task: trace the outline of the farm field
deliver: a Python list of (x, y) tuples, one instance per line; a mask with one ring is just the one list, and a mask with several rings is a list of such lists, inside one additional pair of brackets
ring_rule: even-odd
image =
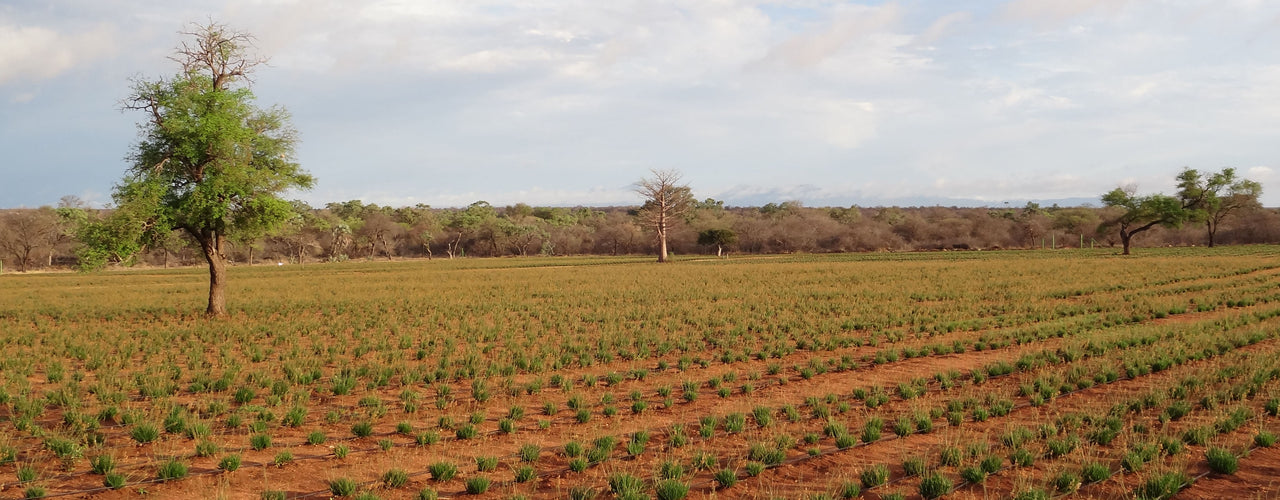
[(1273, 446), (1280, 422), (1280, 247), (1250, 246), (1207, 249), (1143, 249), (1127, 258), (1111, 250), (815, 255), (686, 259), (658, 266), (649, 257), (476, 259), (232, 268), (228, 294), (229, 320), (204, 320), (207, 275), (203, 269), (0, 276), (0, 499), (30, 496), (268, 498), (659, 498), (795, 499), (857, 498), (1274, 498), (1280, 450)]

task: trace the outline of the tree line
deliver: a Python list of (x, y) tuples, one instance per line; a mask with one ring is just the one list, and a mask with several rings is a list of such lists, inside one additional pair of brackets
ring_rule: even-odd
[[(242, 233), (229, 237), (227, 259), (237, 263), (310, 263), (365, 259), (443, 258), (546, 255), (657, 255), (659, 243), (640, 207), (537, 207), (519, 203), (498, 208), (481, 200), (462, 208), (392, 207), (351, 200), (314, 207), (298, 200), (289, 203), (289, 215), (279, 228), (266, 234)], [(690, 208), (671, 222), (665, 239), (675, 255), (731, 253), (762, 253), (969, 250), (1096, 247), (1123, 247), (1122, 224), (1131, 235), (1136, 227), (1124, 205), (1093, 207), (1044, 207), (1031, 203), (1021, 207), (985, 208), (931, 207), (807, 207), (793, 200), (756, 207), (731, 207), (718, 200), (691, 201)], [(101, 258), (113, 264), (190, 265), (204, 262), (199, 243), (183, 230), (174, 230), (135, 251), (88, 257), (86, 243), (113, 211), (88, 208), (74, 197), (66, 197), (55, 207), (7, 210), (0, 214), (0, 255), (7, 271), (78, 267), (83, 261)], [(1171, 226), (1161, 219), (1132, 244), (1142, 247), (1220, 244), (1280, 243), (1280, 211), (1255, 205), (1230, 208), (1228, 216)]]

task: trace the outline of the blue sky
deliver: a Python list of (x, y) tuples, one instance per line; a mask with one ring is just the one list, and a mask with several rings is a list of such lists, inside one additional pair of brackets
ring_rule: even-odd
[(640, 202), (629, 186), (653, 168), (681, 170), (699, 198), (712, 197), (739, 205), (798, 199), (810, 206), (1012, 201), (1092, 198), (1120, 184), (1136, 184), (1140, 192), (1173, 192), (1173, 178), (1183, 166), (1212, 171), (1229, 166), (1263, 184), (1266, 205), (1280, 206), (1280, 3), (1260, 0), (1174, 1), (1066, 0), (843, 2), (820, 0), (511, 0), (205, 0), (201, 1), (5, 0), (0, 12), (0, 206), (39, 206), (72, 194), (103, 205), (123, 171), (141, 116), (118, 109), (133, 77), (165, 77), (176, 70), (168, 59), (186, 23), (212, 19), (256, 35), (258, 51), (272, 61), (254, 75), (259, 104), (288, 107), (302, 137), (297, 159), (319, 179), (314, 191), (290, 194), (316, 204), (353, 199), (395, 205), (461, 206), (481, 199), (495, 204), (622, 205)]

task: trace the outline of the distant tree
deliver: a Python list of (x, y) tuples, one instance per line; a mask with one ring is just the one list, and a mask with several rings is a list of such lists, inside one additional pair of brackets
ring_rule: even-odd
[(717, 249), (717, 257), (723, 257), (723, 247), (736, 243), (737, 239), (737, 235), (732, 229), (708, 229), (699, 233), (697, 241), (699, 245), (710, 246), (715, 246)]
[(149, 243), (159, 240), (173, 229), (182, 229), (198, 242), (209, 266), (210, 282), (207, 316), (226, 316), (225, 289), (227, 274), (226, 242), (231, 235), (243, 232), (264, 234), (294, 216), (289, 203), (278, 196), (286, 190), (310, 188), (314, 180), (293, 160), (296, 135), (284, 108), (259, 109), (249, 88), (249, 75), (263, 60), (250, 55), (251, 36), (214, 23), (192, 28), (172, 59), (180, 64), (180, 72), (171, 79), (137, 80), (123, 108), (141, 111), (146, 115), (139, 142), (130, 157), (132, 165), (112, 196), (130, 223), (126, 234), (104, 234)]
[(1161, 194), (1138, 196), (1134, 187), (1119, 187), (1103, 195), (1102, 200), (1105, 206), (1118, 208), (1118, 215), (1104, 222), (1100, 227), (1105, 230), (1118, 229), (1121, 240), (1124, 255), (1129, 255), (1132, 238), (1137, 234), (1159, 226), (1174, 228), (1180, 227), (1192, 215), (1178, 198)]
[(676, 222), (693, 207), (694, 201), (689, 186), (678, 184), (683, 176), (676, 170), (651, 170), (652, 176), (638, 181), (635, 185), (635, 191), (646, 199), (638, 214), (641, 225), (652, 230), (656, 235), (658, 250), (658, 262), (668, 262), (668, 239), (669, 231)]
[(20, 272), (25, 272), (37, 265), (38, 259), (46, 252), (51, 252), (60, 232), (57, 214), (49, 206), (38, 209), (24, 209), (12, 211), (0, 218), (0, 250), (9, 256)]
[(1194, 169), (1186, 168), (1178, 176), (1178, 196), (1184, 205), (1193, 211), (1191, 219), (1204, 221), (1207, 229), (1209, 247), (1215, 246), (1215, 237), (1223, 221), (1240, 210), (1260, 207), (1259, 198), (1262, 192), (1261, 183), (1237, 177), (1235, 168), (1225, 168), (1220, 172), (1204, 177)]

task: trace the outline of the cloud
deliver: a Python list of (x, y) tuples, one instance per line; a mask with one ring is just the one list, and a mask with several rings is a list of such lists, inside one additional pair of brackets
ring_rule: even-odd
[(1122, 8), (1129, 0), (1014, 0), (1004, 6), (1003, 13), (1006, 18), (1023, 21), (1036, 21), (1050, 23), (1066, 21), (1096, 10), (1116, 11)]
[(797, 34), (776, 45), (761, 59), (753, 63), (751, 67), (775, 67), (795, 69), (811, 68), (846, 50), (857, 41), (865, 40), (889, 32), (901, 19), (901, 11), (894, 3), (878, 7), (852, 6), (835, 14), (835, 18), (820, 31)]
[(0, 85), (18, 82), (32, 83), (54, 78), (89, 60), (109, 55), (114, 51), (112, 30), (102, 27), (83, 33), (69, 35), (52, 29), (40, 26), (24, 26), (10, 23), (0, 25)]

